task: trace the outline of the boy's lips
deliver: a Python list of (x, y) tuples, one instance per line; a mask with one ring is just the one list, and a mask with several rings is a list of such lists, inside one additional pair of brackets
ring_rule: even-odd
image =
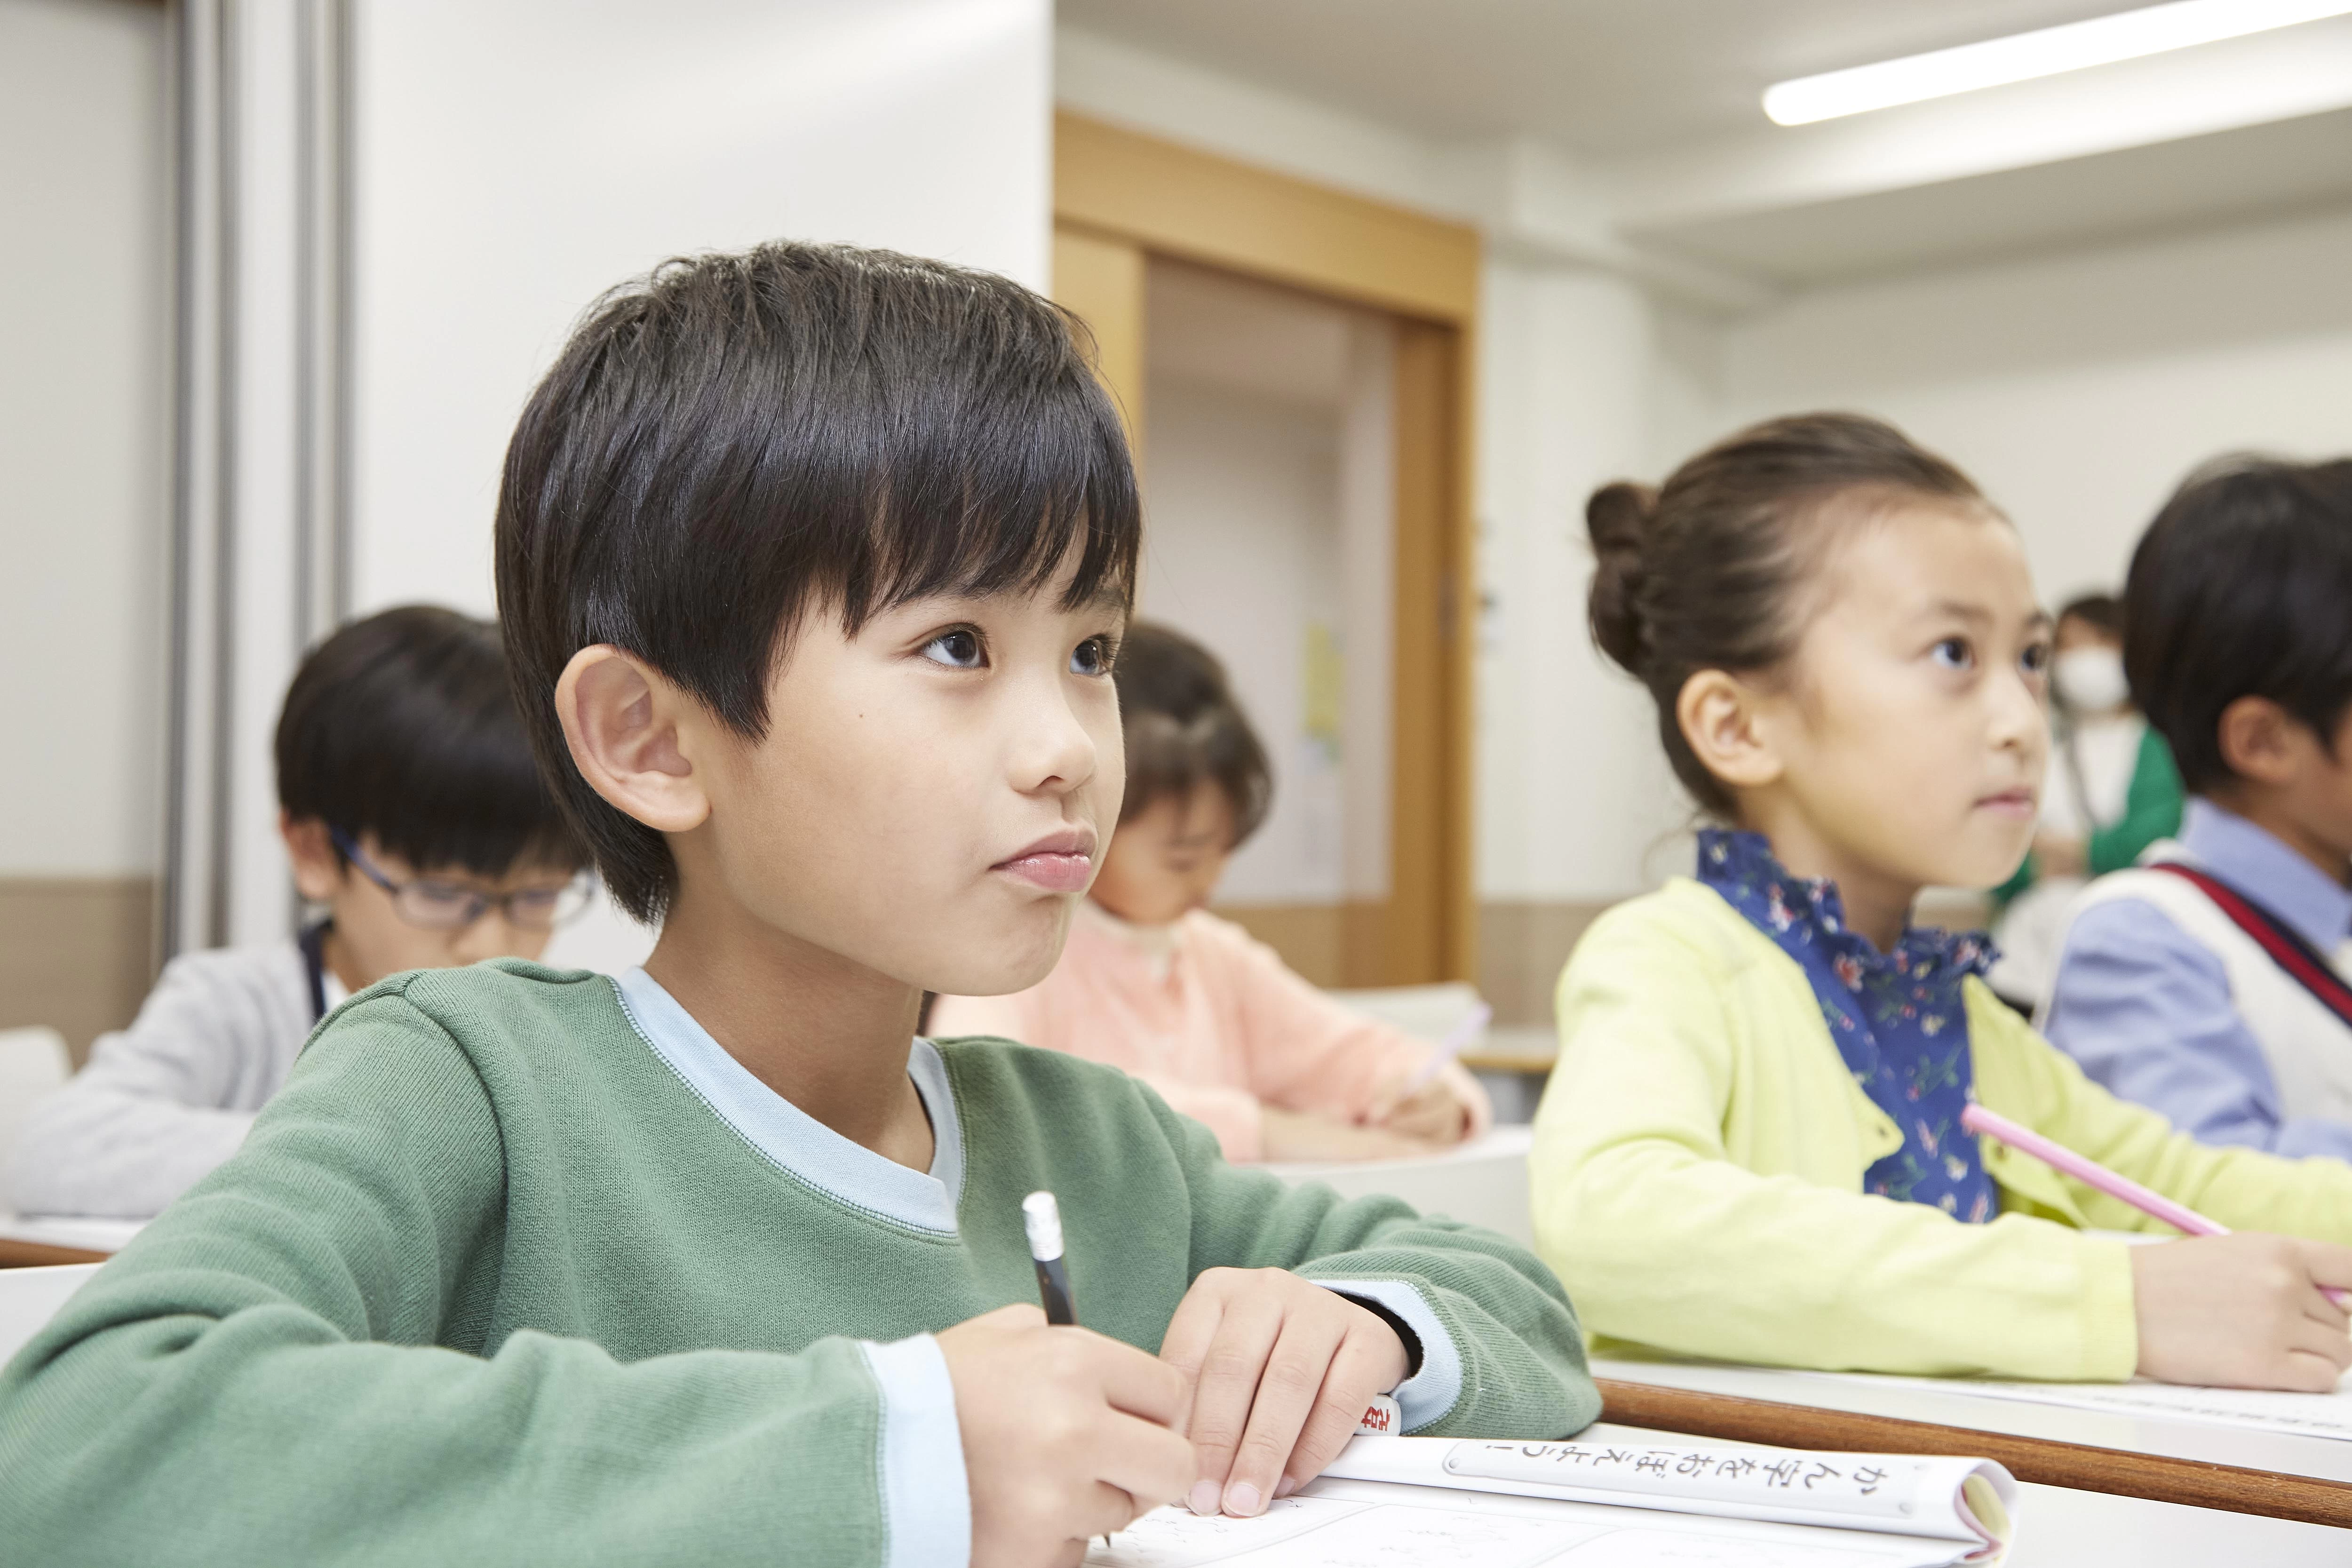
[(1092, 877), (1095, 836), (1082, 830), (1066, 830), (1048, 836), (990, 868), (1051, 893), (1084, 892)]

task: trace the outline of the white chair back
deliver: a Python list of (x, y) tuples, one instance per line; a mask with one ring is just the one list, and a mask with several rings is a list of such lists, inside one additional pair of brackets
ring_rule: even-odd
[(52, 1318), (68, 1298), (102, 1266), (95, 1263), (65, 1266), (0, 1268), (0, 1363), (5, 1363)]
[(70, 1058), (63, 1037), (54, 1029), (42, 1026), (0, 1030), (0, 1171), (6, 1170), (23, 1115), (36, 1100), (64, 1084), (71, 1074)]
[(1398, 987), (1332, 990), (1327, 994), (1346, 1006), (1372, 1016), (1402, 1033), (1434, 1043), (1444, 1040), (1482, 1003), (1476, 986), (1464, 981)]

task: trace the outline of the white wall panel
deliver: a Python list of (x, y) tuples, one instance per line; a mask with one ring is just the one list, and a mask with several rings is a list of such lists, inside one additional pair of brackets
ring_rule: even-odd
[(168, 301), (164, 27), (161, 8), (137, 0), (0, 0), (0, 667), (10, 672), (6, 742), (0, 749), (0, 876), (144, 876), (157, 870), (164, 648)]
[(357, 9), (355, 590), (361, 610), (425, 598), (487, 614), (491, 606), (489, 538), (499, 465), (517, 412), (573, 321), (600, 291), (674, 255), (789, 237), (884, 246), (992, 269), (1043, 288), (1050, 232), (1050, 16), (1044, 0), (364, 0)]

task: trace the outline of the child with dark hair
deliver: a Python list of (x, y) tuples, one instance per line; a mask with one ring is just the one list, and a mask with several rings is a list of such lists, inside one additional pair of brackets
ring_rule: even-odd
[(2049, 1036), (2116, 1094), (2150, 1106), (2205, 1142), (2352, 1160), (2352, 460), (2310, 465), (2231, 457), (2191, 475), (2155, 520), (2135, 552), (2128, 581), (2125, 660), (2134, 694), (2177, 753), (2191, 798), (2178, 841), (2155, 846), (2143, 866), (2100, 880), (2075, 906), (2046, 1020)]
[(583, 856), (539, 776), (513, 703), (497, 626), (446, 609), (419, 605), (391, 609), (349, 625), (324, 640), (299, 665), (282, 706), (275, 744), (280, 827), (299, 893), (324, 914), (296, 936), (258, 947), (186, 953), (170, 963), (129, 1029), (100, 1037), (86, 1068), (64, 1088), (27, 1111), (10, 1173), (10, 1199), (17, 1213), (150, 1217), (236, 1150), (317, 1024), (345, 998), (390, 974), (503, 956), (539, 957), (555, 927), (587, 900)]
[[(1383, 1390), (1419, 1430), (1552, 1437), (1598, 1413), (1573, 1312), (1549, 1270), (1499, 1237), (1225, 1166), (1211, 1136), (1124, 1073), (1007, 1042), (918, 1039), (922, 994), (1020, 990), (1050, 970), (1122, 787), (1112, 668), (1129, 610), (1140, 515), (1119, 421), (1060, 310), (1005, 279), (878, 251), (780, 243), (667, 265), (597, 305), (530, 399), (509, 450), (497, 521), (497, 579), (520, 702), (546, 774), (624, 908), (666, 918), (646, 966), (615, 978), (509, 962), (400, 977), (352, 1000), (313, 1040), (241, 1152), (133, 1241), (0, 1374), (0, 1539), (29, 1562), (847, 1564), (1076, 1563), (1088, 1540), (1170, 1499), (1247, 1516), (1316, 1477)], [(1083, 1329), (1040, 1313), (1022, 1200), (1055, 1191)]]
[(929, 1021), (936, 1035), (992, 1034), (1109, 1063), (1143, 1078), (1173, 1107), (1209, 1126), (1232, 1161), (1369, 1158), (1428, 1153), (1486, 1131), (1492, 1109), (1477, 1080), (1450, 1060), (1422, 1082), (1432, 1047), (1329, 998), (1287, 967), (1272, 949), (1205, 909), (1233, 853), (1264, 821), (1273, 785), (1265, 754), (1214, 655), (1168, 626), (1141, 623), (1129, 627), (1115, 669), (1128, 771), (1118, 823), (1087, 900), (1080, 904), (1060, 962), (1041, 984), (1010, 996), (938, 998)]
[(2069, 912), (2087, 879), (2128, 868), (2147, 847), (2179, 831), (2183, 805), (2182, 784), (2163, 738), (2133, 705), (2123, 665), (2124, 604), (2110, 594), (2081, 595), (2059, 608), (2053, 627), (2050, 677), (2054, 753), (2031, 851), (2015, 874), (1993, 893), (2001, 916), (1995, 930), (2002, 953), (1986, 977), (1997, 993), (2030, 1013), (2048, 1001)]
[[(2129, 1378), (2326, 1392), (2352, 1359), (2346, 1313), (2323, 1289), (2351, 1286), (2352, 1166), (2206, 1147), (2095, 1085), (1984, 985), (1985, 939), (1912, 926), (1909, 913), (1926, 886), (1990, 887), (2013, 871), (2032, 834), (2050, 741), (2044, 710), (2051, 639), (2015, 530), (1959, 470), (1877, 420), (1829, 413), (1774, 420), (1738, 434), (1685, 463), (1658, 490), (1613, 484), (1592, 496), (1591, 622), (1599, 647), (1649, 688), (1674, 771), (1717, 825), (1700, 832), (1695, 877), (1612, 909), (1589, 929), (1559, 983), (1559, 1059), (1538, 1114), (1530, 1168), (1537, 1237), (1601, 1336), (1724, 1360), (1882, 1372), (2087, 1380)], [(1958, 1119), (1971, 1099), (2239, 1232), (2139, 1247), (2090, 1230), (2157, 1230), (2140, 1211), (1964, 1129)]]

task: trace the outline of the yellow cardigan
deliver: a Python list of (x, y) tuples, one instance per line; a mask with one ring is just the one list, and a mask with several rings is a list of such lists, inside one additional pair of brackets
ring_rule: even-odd
[[(1901, 1146), (1901, 1132), (1851, 1078), (1801, 966), (1710, 889), (1680, 879), (1605, 913), (1582, 939), (1559, 981), (1560, 1055), (1538, 1112), (1529, 1169), (1537, 1240), (1601, 1349), (1612, 1342), (1745, 1363), (1928, 1374), (1981, 1373), (2059, 1380), (2122, 1380), (2134, 1373), (2137, 1352), (2126, 1244), (2083, 1229), (2171, 1231), (2131, 1208), (1988, 1140), (1981, 1144), (2003, 1211), (1990, 1225), (1966, 1226), (1937, 1209), (1863, 1194), (1866, 1167)], [(1965, 993), (1977, 1097), (1986, 1105), (2228, 1226), (2352, 1243), (2352, 1164), (2197, 1145), (2152, 1111), (2113, 1099), (1973, 978)]]

